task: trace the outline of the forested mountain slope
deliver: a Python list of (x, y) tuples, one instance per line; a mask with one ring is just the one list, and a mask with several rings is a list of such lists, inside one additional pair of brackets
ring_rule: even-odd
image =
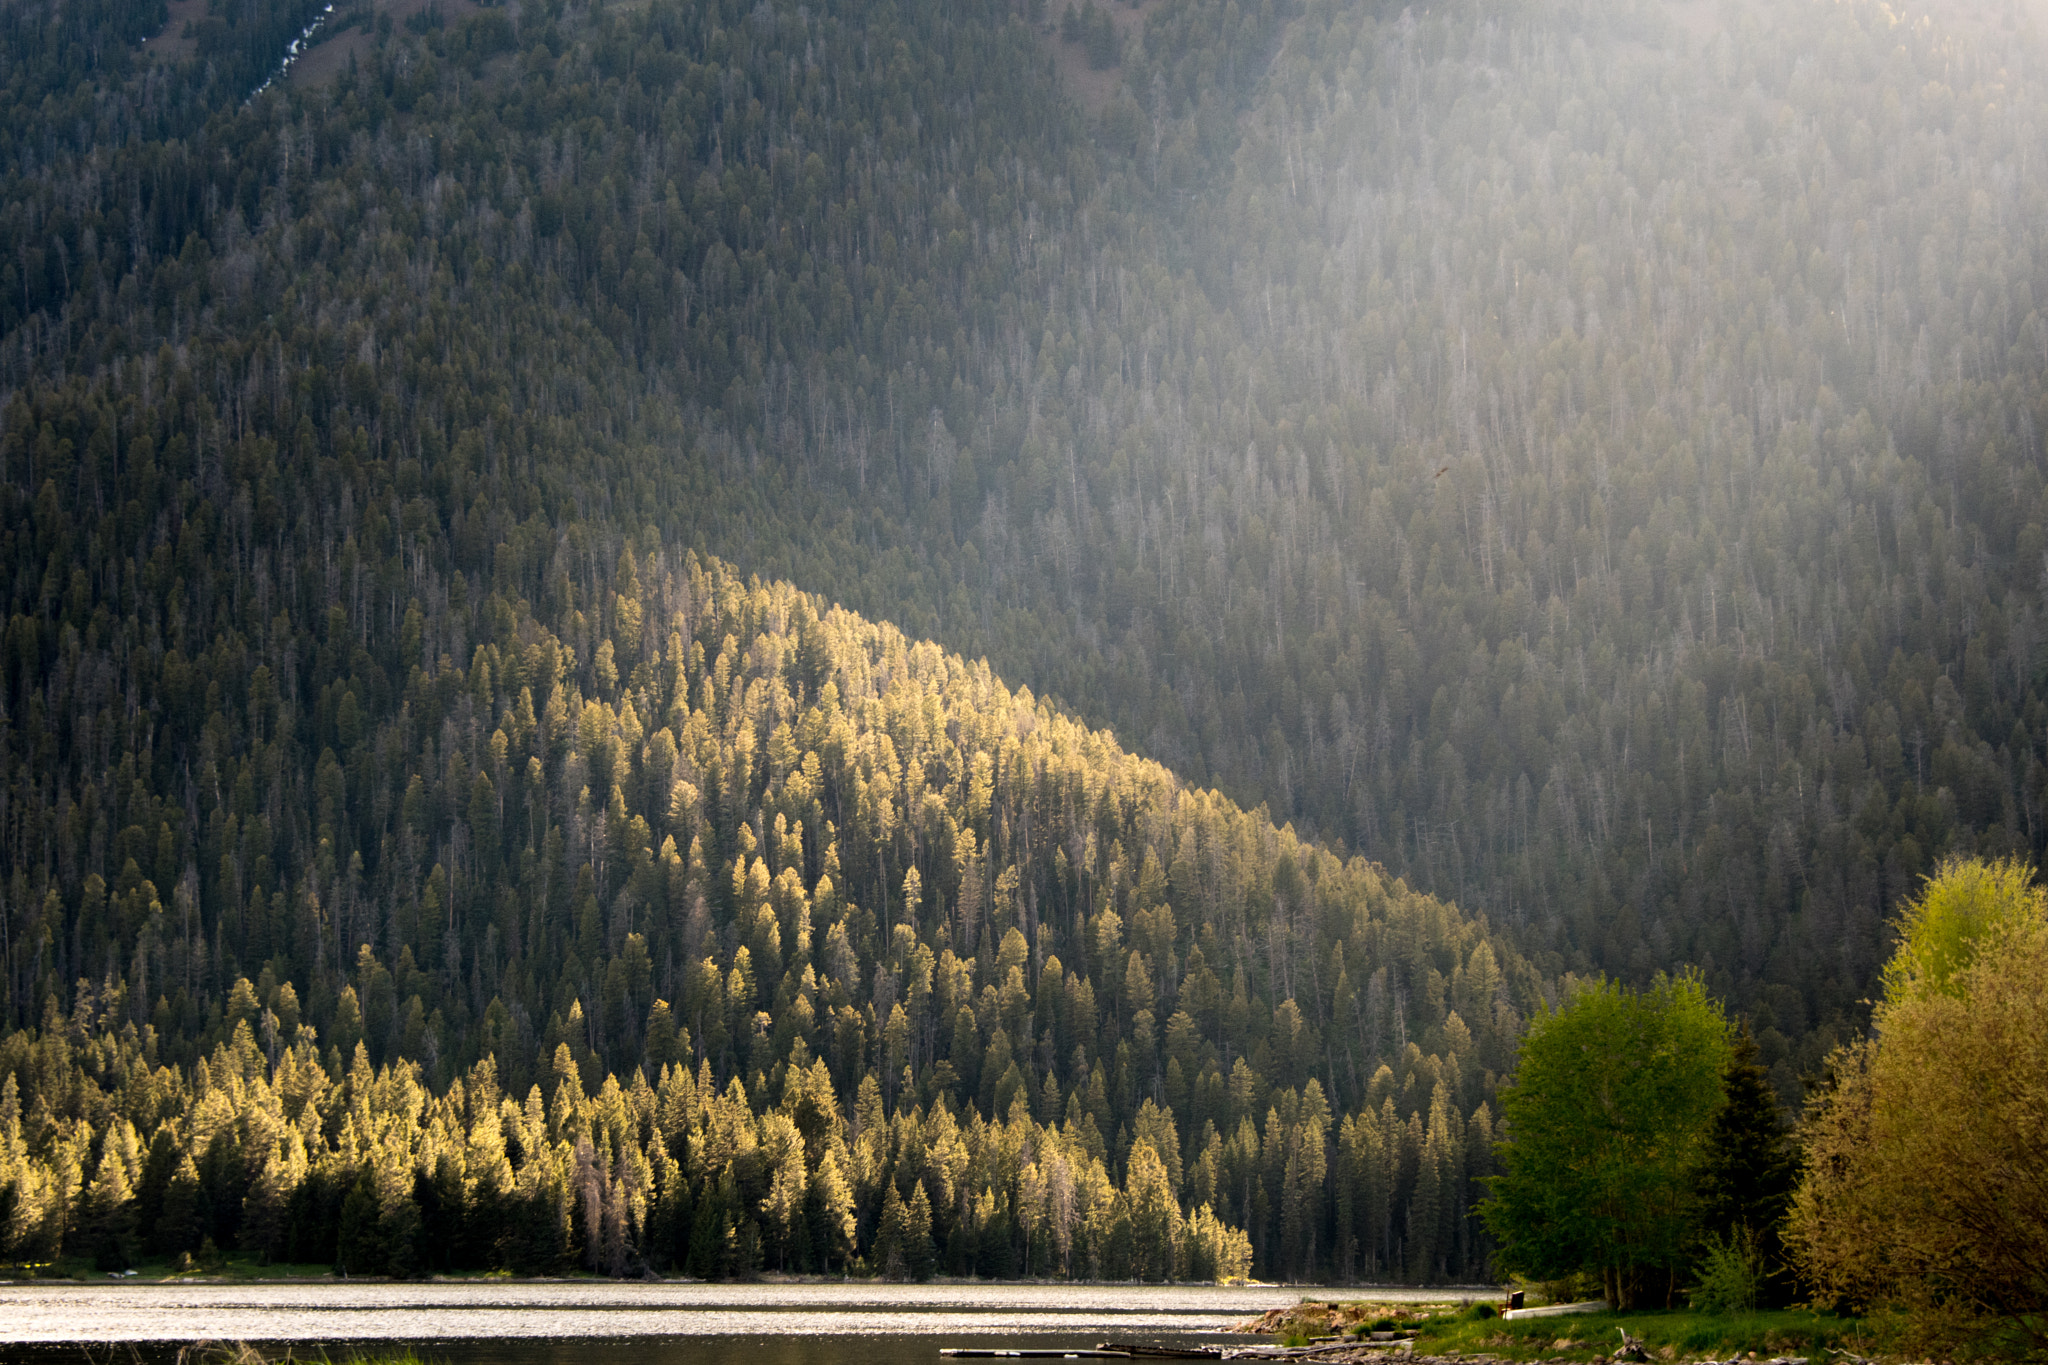
[[(1875, 5), (1736, 7), (1722, 30), (1688, 34), (1665, 6), (1259, 9), (1189, 3), (1157, 9), (1122, 64), (1128, 90), (1087, 130), (1051, 97), (1032, 37), (1003, 13), (692, 11), (695, 25), (601, 12), (508, 11), (389, 48), (381, 75), (300, 105), (302, 195), (347, 254), (323, 287), (381, 308), (272, 361), (336, 388), (351, 358), (359, 413), (385, 388), (410, 412), (436, 380), (385, 352), (474, 326), (453, 413), (480, 414), (491, 391), (527, 437), (456, 419), (483, 443), (445, 462), (431, 430), (412, 437), (423, 474), (479, 466), (483, 447), (530, 453), (509, 500), (524, 519), (575, 499), (899, 620), (1065, 698), (1144, 749), (1513, 925), (1552, 964), (1627, 974), (1693, 960), (1759, 1021), (1782, 1094), (1861, 1010), (1889, 905), (1943, 849), (2040, 851), (2037, 669), (2041, 516), (2040, 175), (2024, 132), (2039, 122), (2038, 33), (1894, 22)], [(314, 227), (259, 222), (260, 181), (244, 175), (243, 325), (259, 328)], [(456, 118), (474, 155), (418, 132), (409, 173), (341, 138), (344, 128), (430, 129)], [(419, 207), (385, 225), (362, 184)], [(385, 241), (381, 265), (353, 236), (371, 220)], [(441, 499), (451, 529), (473, 493)]]
[(1055, 627), (1028, 675), (1102, 710), (1161, 759), (1217, 778), (1522, 931), (1531, 947), (1639, 979), (1660, 964), (1693, 960), (1758, 1018), (1784, 1096), (1867, 994), (1889, 908), (1943, 850), (2041, 853), (2044, 778), (2040, 627), (2048, 384), (2041, 37), (2014, 8), (1988, 29), (1835, 3), (1721, 7), (1725, 28), (1689, 36), (1672, 6), (1303, 6), (1248, 111), (1228, 186), (1185, 215), (1184, 275), (1111, 251), (1117, 288), (1061, 357), (1075, 365), (1019, 459), (1056, 474), (979, 539), (994, 602), (1080, 623), (1100, 649), (1075, 653)]
[[(813, 906), (810, 1056), (825, 1061), (847, 1144), (872, 1066), (885, 1119), (1009, 1119), (998, 1021), (1035, 1124), (1095, 1117), (1105, 1181), (1124, 1189), (1146, 1096), (1171, 1107), (1185, 1174), (1194, 1152), (1258, 1152), (1259, 1179), (1211, 1193), (1269, 1272), (1473, 1273), (1481, 1250), (1442, 1181), (1465, 1178), (1517, 1013), (1568, 968), (1632, 976), (1693, 960), (1756, 1012), (1788, 1100), (1823, 1045), (1860, 1016), (1885, 914), (1940, 850), (2040, 851), (2043, 331), (2040, 164), (2029, 131), (2047, 125), (2030, 37), (1996, 43), (1868, 4), (1730, 9), (1726, 32), (1690, 36), (1659, 6), (1394, 7), (1174, 0), (1148, 16), (1124, 89), (1091, 123), (1058, 97), (1042, 42), (1003, 4), (524, 4), (388, 37), (330, 86), (250, 97), (303, 13), (248, 6), (186, 64), (100, 59), (150, 12), (69, 8), (40, 29), (9, 8), (9, 142), (0, 168), (0, 954), (23, 1144), (49, 1190), (79, 1193), (100, 1169), (115, 1108), (194, 1180), (256, 1179), (283, 1132), (238, 1121), (215, 1167), (193, 1114), (267, 1112), (257, 1071), (294, 1052), (282, 986), (292, 983), (333, 1089), (301, 1139), (308, 1170), (338, 1161), (317, 1246), (370, 1150), (355, 1133), (409, 1114), (406, 1159), (431, 1172), (434, 1120), (397, 1072), (417, 1060), (430, 1088), (468, 1075), (442, 1130), (497, 1085), (554, 1101), (558, 1044), (594, 1090), (673, 1060), (650, 998), (668, 999), (716, 1093), (787, 1108), (796, 934), (785, 868)], [(804, 744), (777, 773), (776, 718), (794, 741), (836, 681), (843, 717), (903, 760), (910, 734), (854, 711), (879, 647), (791, 588), (752, 590), (687, 549), (841, 600), (1115, 726), (1129, 747), (1376, 861), (1373, 867), (1191, 794), (1096, 738), (1054, 809), (1016, 794), (999, 738), (947, 742), (991, 764), (990, 815), (973, 810), (973, 773), (932, 758), (955, 840), (895, 774)], [(1185, 894), (1184, 812), (1210, 810), (1238, 880)], [(967, 966), (970, 1036), (952, 1000), (913, 1011), (917, 949)], [(914, 1205), (909, 1172), (854, 1183), (858, 1247), (872, 1255), (887, 1183)], [(1381, 1185), (1311, 1181), (1288, 1138), (1328, 1105), (1326, 1169)], [(1174, 1041), (1196, 947), (1222, 1001)], [(530, 1189), (577, 1167), (567, 1099)], [(782, 792), (815, 752), (829, 836)], [(780, 971), (763, 976), (755, 858), (776, 912)], [(761, 1254), (843, 1256), (819, 1221)], [(1529, 960), (1409, 884), (1486, 911)], [(715, 1121), (671, 1075), (673, 1135)], [(806, 1189), (825, 1188), (829, 1137), (806, 1132)], [(1025, 962), (1006, 964), (992, 916), (1017, 915)], [(392, 1154), (377, 1219), (406, 1215)], [(921, 883), (909, 944), (900, 918), (913, 865)]]
[[(1470, 1278), (1486, 1258), (1469, 1206), (1492, 1159), (1491, 1093), (1544, 983), (1479, 923), (1198, 790), (965, 661), (782, 587), (591, 541), (564, 547), (547, 621), (495, 590), (358, 635), (337, 606), (307, 635), (213, 597), (214, 643), (186, 657), (183, 625), (106, 612), (61, 627), (55, 676), (8, 734), (11, 811), (56, 837), (41, 916), (8, 944), (10, 1003), (42, 997), (41, 1023), (0, 1040), (0, 1260), (89, 1251), (106, 1264), (205, 1247), (397, 1272), (466, 1266), (686, 1269), (701, 1274), (838, 1267), (860, 1254), (876, 1271), (1141, 1276), (1271, 1273)], [(166, 623), (172, 642), (134, 681), (148, 693), (133, 713), (94, 683)], [(457, 632), (474, 641), (466, 669), (434, 647)]]

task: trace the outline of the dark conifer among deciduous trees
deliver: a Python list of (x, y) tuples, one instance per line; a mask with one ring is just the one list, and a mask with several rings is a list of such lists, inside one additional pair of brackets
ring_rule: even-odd
[(1795, 1287), (1783, 1244), (1782, 1229), (1797, 1178), (1798, 1154), (1783, 1111), (1760, 1060), (1746, 1019), (1739, 1026), (1721, 1078), (1721, 1102), (1708, 1130), (1705, 1152), (1699, 1174), (1699, 1227), (1705, 1234), (1752, 1247), (1760, 1262), (1761, 1283), (1769, 1300), (1786, 1301)]

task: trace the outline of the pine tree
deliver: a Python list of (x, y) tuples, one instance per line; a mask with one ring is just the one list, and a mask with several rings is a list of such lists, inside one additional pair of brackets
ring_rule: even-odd
[(875, 1270), (886, 1279), (901, 1280), (908, 1274), (908, 1258), (905, 1246), (907, 1218), (906, 1208), (892, 1180), (887, 1187), (883, 1212), (873, 1245), (872, 1259)]
[(1132, 1271), (1141, 1280), (1168, 1280), (1174, 1275), (1179, 1227), (1179, 1217), (1170, 1187), (1167, 1169), (1150, 1143), (1140, 1142), (1132, 1147), (1126, 1183), (1132, 1229)]
[(808, 1183), (803, 1141), (794, 1123), (785, 1114), (773, 1113), (764, 1117), (761, 1151), (769, 1181), (769, 1190), (760, 1202), (778, 1269), (787, 1270), (807, 1266), (809, 1256), (807, 1229), (803, 1215)]
[(906, 1270), (912, 1279), (923, 1283), (931, 1278), (936, 1267), (936, 1251), (932, 1233), (932, 1209), (922, 1181), (914, 1185), (905, 1213), (903, 1243)]
[(722, 1279), (726, 1241), (732, 1230), (732, 1219), (725, 1198), (726, 1186), (722, 1183), (708, 1190), (697, 1203), (689, 1234), (688, 1250), (684, 1262), (687, 1273), (703, 1279)]
[[(128, 1166), (111, 1133), (99, 1169), (83, 1197), (79, 1233), (98, 1270), (121, 1271), (133, 1263), (134, 1251), (134, 1221), (135, 1207)], [(125, 1120), (117, 1120), (115, 1134), (128, 1127)], [(128, 1136), (132, 1151), (132, 1129), (128, 1129)]]
[[(343, 1201), (336, 1260), (338, 1274), (382, 1274), (386, 1267), (386, 1253), (381, 1233), (375, 1185), (371, 1172), (366, 1168), (356, 1178)], [(166, 1219), (171, 1217), (171, 1201), (166, 1199)], [(179, 1190), (179, 1182), (173, 1182), (172, 1192)]]
[(843, 1265), (852, 1253), (855, 1231), (854, 1202), (852, 1190), (845, 1177), (837, 1148), (827, 1147), (820, 1161), (810, 1191), (811, 1202), (816, 1212), (814, 1223), (815, 1242), (822, 1268), (828, 1268), (835, 1259)]
[(1797, 1179), (1797, 1158), (1785, 1120), (1746, 1020), (1741, 1025), (1721, 1078), (1723, 1099), (1711, 1122), (1699, 1185), (1702, 1200), (1701, 1227), (1706, 1234), (1724, 1238), (1752, 1236), (1764, 1260), (1766, 1294), (1783, 1300), (1792, 1286), (1785, 1268), (1781, 1229)]

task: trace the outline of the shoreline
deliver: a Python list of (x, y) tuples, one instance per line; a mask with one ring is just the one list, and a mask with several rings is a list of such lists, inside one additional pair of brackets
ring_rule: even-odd
[(708, 1286), (755, 1287), (868, 1286), (898, 1290), (923, 1288), (1040, 1289), (1129, 1289), (1299, 1292), (1302, 1302), (1467, 1303), (1505, 1296), (1497, 1286), (1463, 1285), (1417, 1287), (1381, 1284), (1331, 1285), (1257, 1281), (1231, 1282), (1008, 1278), (998, 1279), (936, 1276), (924, 1281), (891, 1281), (870, 1277), (768, 1273), (747, 1279), (715, 1280), (684, 1276), (613, 1277), (596, 1275), (517, 1275), (499, 1272), (445, 1273), (412, 1278), (338, 1275), (331, 1271), (268, 1274), (197, 1270), (162, 1274), (149, 1273), (84, 1272), (21, 1276), (0, 1275), (0, 1287), (77, 1285), (94, 1287), (191, 1285), (226, 1286), (349, 1284), (389, 1286), (464, 1285)]

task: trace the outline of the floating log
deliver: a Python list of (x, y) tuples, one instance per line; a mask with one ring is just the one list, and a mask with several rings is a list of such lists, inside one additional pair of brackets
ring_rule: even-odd
[(1604, 1300), (1592, 1300), (1574, 1303), (1510, 1309), (1500, 1315), (1505, 1320), (1514, 1320), (1609, 1311), (1609, 1304)]
[(1349, 1340), (1336, 1343), (1293, 1348), (1260, 1346), (1224, 1350), (1223, 1360), (1260, 1360), (1283, 1361), (1297, 1360), (1326, 1354), (1356, 1350), (1362, 1347), (1378, 1347), (1403, 1344), (1399, 1342), (1363, 1342)]
[(975, 1348), (950, 1347), (939, 1350), (940, 1357), (952, 1359), (1131, 1359), (1131, 1353), (1123, 1350), (1045, 1348), (1041, 1349), (1011, 1348)]
[(1202, 1360), (1221, 1361), (1224, 1357), (1224, 1349), (1214, 1346), (1176, 1346), (1136, 1343), (1101, 1342), (1094, 1349), (1076, 1348), (1004, 1348), (950, 1347), (939, 1350), (941, 1357), (951, 1359), (1033, 1359)]

